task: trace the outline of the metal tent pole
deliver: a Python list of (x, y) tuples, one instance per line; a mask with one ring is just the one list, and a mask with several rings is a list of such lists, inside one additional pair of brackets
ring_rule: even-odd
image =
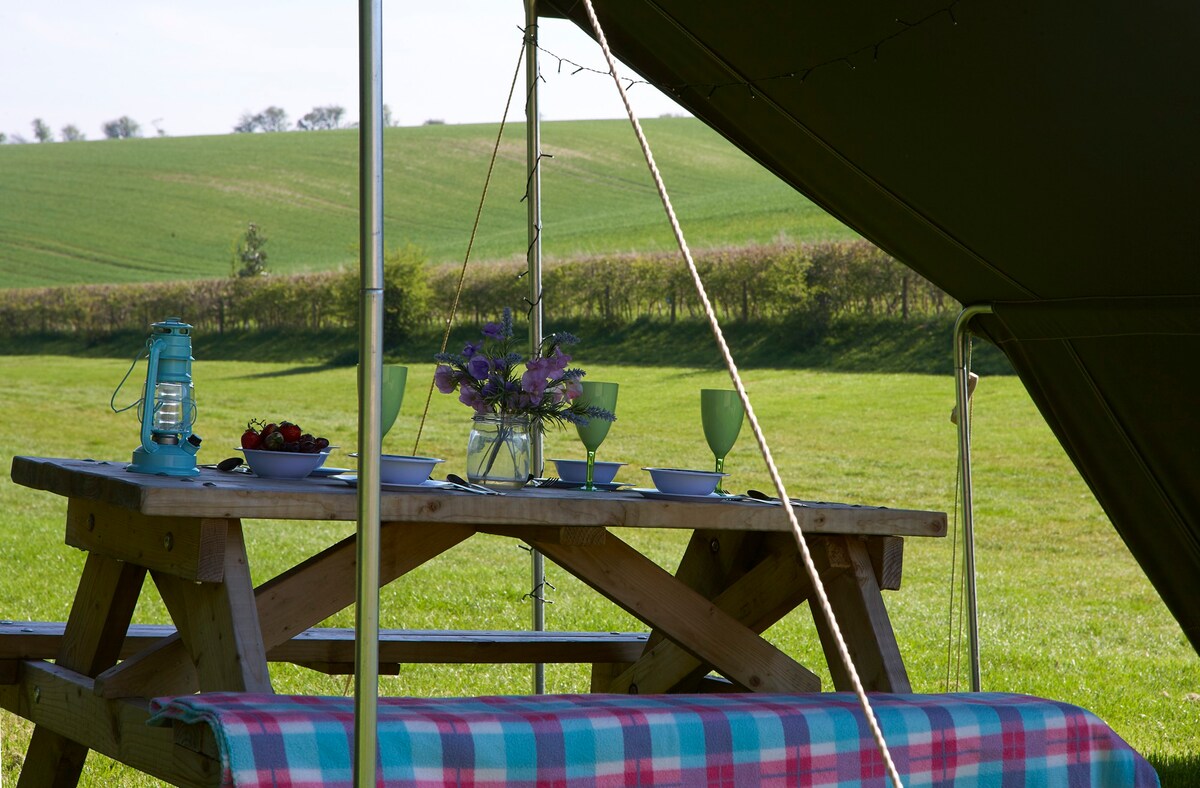
[[(531, 357), (540, 346), (543, 336), (541, 293), (542, 286), (540, 172), (540, 128), (538, 94), (538, 37), (537, 0), (524, 0), (526, 15), (525, 42), (527, 164), (529, 172), (527, 195), (528, 262), (529, 298), (531, 309), (529, 317), (530, 347)], [(532, 626), (535, 631), (542, 631), (545, 627), (544, 593), (545, 585), (544, 557), (534, 548), (531, 552), (532, 614)], [(531, 437), (530, 456), (532, 473), (541, 476), (544, 464), (542, 433), (535, 429)], [(544, 664), (536, 663), (533, 667), (533, 689), (537, 695), (545, 692)]]
[(959, 472), (963, 513), (964, 555), (964, 571), (968, 612), (971, 683), (971, 691), (981, 692), (981, 680), (976, 583), (970, 438), (969, 375), (969, 323), (975, 316), (993, 313), (991, 305), (973, 305), (963, 309), (956, 321), (954, 329), (955, 349), (957, 419), (959, 450)]
[(380, 479), (383, 292), (382, 54), (382, 0), (359, 0), (359, 58), (360, 122), (359, 126), (360, 256), (361, 299), (360, 304), (358, 385), (359, 407), (358, 434), (358, 493), (355, 670), (355, 737), (352, 783), (358, 788), (373, 788), (376, 783), (376, 753), (377, 747), (380, 519)]

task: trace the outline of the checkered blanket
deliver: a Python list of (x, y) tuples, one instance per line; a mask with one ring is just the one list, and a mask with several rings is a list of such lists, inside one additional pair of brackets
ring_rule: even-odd
[[(495, 786), (541, 788), (555, 786), (888, 786), (884, 765), (854, 696), (845, 692), (804, 695), (752, 694), (688, 695), (551, 695), (444, 699), (380, 698), (378, 784), (389, 786)], [(872, 703), (905, 786), (1158, 786), (1156, 772), (1100, 719), (1077, 706), (1022, 695), (986, 693), (930, 695), (872, 694)], [(352, 785), (353, 700), (349, 698), (213, 693), (154, 700), (152, 723), (210, 723), (219, 744), (226, 785), (307, 787)]]

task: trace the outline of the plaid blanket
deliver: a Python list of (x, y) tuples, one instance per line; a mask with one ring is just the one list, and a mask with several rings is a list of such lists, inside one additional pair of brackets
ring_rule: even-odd
[[(888, 786), (884, 766), (854, 696), (845, 692), (807, 695), (743, 694), (699, 695), (551, 695), (444, 699), (380, 698), (378, 784), (390, 786), (653, 786)], [(870, 698), (906, 786), (1158, 786), (1158, 778), (1151, 766), (1094, 714), (1072, 705), (1022, 695), (986, 693), (929, 695), (874, 694)], [(353, 742), (353, 698), (212, 693), (154, 700), (152, 723), (203, 722), (213, 726), (220, 749), (227, 786), (351, 786)]]

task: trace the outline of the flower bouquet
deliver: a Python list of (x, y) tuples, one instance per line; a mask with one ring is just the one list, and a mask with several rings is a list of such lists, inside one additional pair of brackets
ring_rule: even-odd
[[(581, 369), (568, 367), (572, 359), (562, 348), (578, 343), (578, 338), (564, 331), (546, 336), (528, 361), (513, 348), (513, 322), (511, 309), (505, 308), (499, 323), (491, 322), (484, 324), (481, 342), (467, 344), (460, 354), (439, 353), (433, 381), (440, 392), (448, 394), (458, 392), (460, 401), (473, 409), (475, 414), (472, 435), (468, 443), (468, 477), (471, 481), (496, 486), (521, 487), (529, 478), (528, 442), (530, 430), (544, 432), (546, 424), (585, 424), (591, 419), (616, 420), (612, 411), (576, 402), (582, 391), (581, 380), (586, 373)], [(496, 463), (504, 457), (503, 468), (498, 469)]]

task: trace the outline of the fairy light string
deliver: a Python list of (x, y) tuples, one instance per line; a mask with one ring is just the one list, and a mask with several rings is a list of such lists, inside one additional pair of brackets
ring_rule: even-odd
[(790, 498), (778, 470), (700, 276), (647, 141), (618, 74), (615, 62), (591, 0), (583, 0), (588, 17), (641, 147), (681, 252), (732, 381), (740, 399), (779, 498), (785, 505), (781, 507), (787, 516), (797, 545), (821, 610), (836, 644), (838, 652), (892, 783), (898, 788), (903, 784), (849, 652), (815, 565), (793, 508), (787, 504)]
[[(856, 69), (855, 60), (870, 52), (872, 62), (877, 62), (884, 46), (918, 28), (942, 18), (947, 18), (953, 26), (958, 26), (958, 20), (955, 10), (963, 0), (954, 0), (948, 4), (935, 8), (915, 19), (896, 17), (891, 21), (899, 27), (890, 33), (854, 49), (820, 61), (797, 66), (780, 72), (743, 80), (732, 80), (720, 82), (706, 82), (654, 83), (647, 80), (621, 76), (616, 78), (623, 82), (626, 91), (639, 84), (650, 85), (679, 100), (688, 90), (700, 93), (711, 100), (718, 91), (731, 88), (745, 90), (750, 98), (755, 98), (757, 93), (765, 94), (764, 86), (774, 82), (794, 80), (802, 84), (815, 72), (832, 67)], [(556, 74), (563, 75), (565, 66), (571, 69), (565, 76), (591, 74), (611, 77), (611, 72), (592, 67), (552, 52), (539, 44), (538, 48), (543, 54), (557, 61)]]

